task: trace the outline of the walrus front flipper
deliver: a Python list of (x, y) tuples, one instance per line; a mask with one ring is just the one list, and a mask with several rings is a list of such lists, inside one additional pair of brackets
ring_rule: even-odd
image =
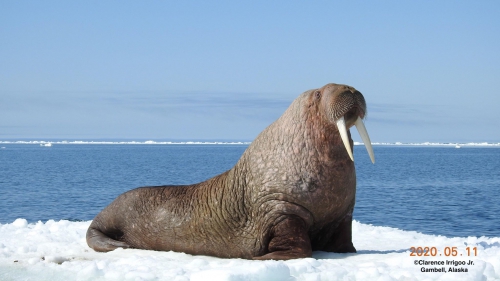
[(297, 216), (293, 215), (286, 218), (275, 226), (273, 228), (268, 247), (269, 253), (262, 256), (252, 258), (255, 260), (267, 260), (271, 259), (276, 260), (287, 260), (291, 259), (311, 257), (312, 253), (311, 244), (307, 229), (306, 229), (304, 220)]
[(346, 216), (338, 226), (336, 231), (333, 236), (330, 242), (325, 250), (329, 252), (346, 253), (355, 253), (357, 252), (352, 242), (352, 212)]
[(86, 239), (88, 246), (96, 251), (101, 252), (106, 252), (111, 251), (117, 248), (130, 248), (131, 246), (124, 242), (113, 239), (109, 237), (99, 230), (95, 228), (89, 227), (86, 234)]

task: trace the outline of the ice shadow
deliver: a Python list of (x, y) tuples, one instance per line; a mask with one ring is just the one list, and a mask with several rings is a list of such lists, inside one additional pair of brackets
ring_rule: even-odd
[(484, 242), (480, 242), (477, 244), (481, 246), (485, 249), (497, 247), (500, 247), (500, 243), (499, 242), (495, 242), (491, 243), (486, 242), (482, 241)]
[(341, 259), (353, 256), (362, 255), (381, 254), (402, 253), (409, 251), (409, 249), (402, 249), (398, 250), (382, 250), (384, 251), (378, 250), (360, 250), (355, 253), (337, 253), (318, 251), (313, 252), (312, 257), (316, 259)]

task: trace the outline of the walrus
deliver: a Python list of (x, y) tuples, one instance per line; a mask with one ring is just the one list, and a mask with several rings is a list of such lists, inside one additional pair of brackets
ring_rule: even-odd
[(307, 91), (301, 94), (277, 120), (260, 133), (245, 151), (233, 168), (203, 182), (190, 185), (173, 185), (142, 187), (123, 193), (97, 215), (89, 226), (86, 236), (87, 244), (96, 251), (105, 252), (121, 247), (165, 251), (183, 252), (188, 254), (220, 257), (265, 260), (269, 259), (282, 260), (311, 257), (313, 251), (320, 251), (344, 253), (356, 252), (352, 239), (351, 228), (356, 189), (356, 178), (352, 152), (353, 142), (348, 128), (356, 126), (374, 164), (374, 156), (370, 140), (362, 120), (366, 116), (367, 110), (364, 97), (358, 90), (346, 85), (328, 84), (320, 88)]

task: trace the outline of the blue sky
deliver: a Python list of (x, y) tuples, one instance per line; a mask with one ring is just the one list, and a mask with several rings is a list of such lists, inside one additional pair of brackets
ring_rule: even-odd
[[(253, 140), (259, 132), (276, 119), (301, 92), (332, 82), (351, 85), (363, 93), (368, 105), (367, 127), (373, 142), (500, 142), (500, 1), (310, 1), (173, 1), (1, 1), (0, 9), (0, 139), (52, 138), (73, 139), (210, 139)], [(356, 132), (352, 138), (360, 140)]]

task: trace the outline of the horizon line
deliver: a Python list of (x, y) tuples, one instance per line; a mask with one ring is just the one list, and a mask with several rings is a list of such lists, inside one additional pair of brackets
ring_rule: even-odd
[[(253, 141), (224, 140), (190, 140), (182, 141), (178, 140), (174, 141), (161, 141), (147, 140), (143, 141), (131, 140), (82, 140), (75, 140), (71, 141), (67, 140), (52, 140), (0, 140), (0, 144), (28, 144), (50, 146), (54, 144), (67, 145), (249, 145)], [(458, 148), (463, 146), (474, 147), (500, 147), (500, 142), (372, 142), (371, 144), (375, 146), (453, 146)], [(363, 142), (354, 141), (354, 145), (358, 146), (360, 145), (364, 145)]]

